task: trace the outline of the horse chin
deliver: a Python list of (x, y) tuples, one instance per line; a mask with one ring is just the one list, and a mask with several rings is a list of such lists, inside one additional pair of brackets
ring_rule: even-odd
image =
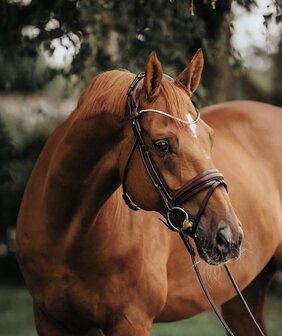
[(217, 248), (207, 244), (203, 244), (203, 240), (196, 237), (195, 240), (196, 247), (199, 255), (201, 259), (210, 265), (215, 266), (229, 262), (238, 259), (240, 256), (240, 248), (231, 248), (229, 252), (224, 254), (225, 253), (220, 252)]

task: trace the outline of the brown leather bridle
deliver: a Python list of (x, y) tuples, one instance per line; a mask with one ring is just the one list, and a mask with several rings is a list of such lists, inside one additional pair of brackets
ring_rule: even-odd
[[(166, 222), (161, 220), (170, 230), (178, 232), (186, 248), (190, 254), (195, 271), (200, 284), (214, 312), (225, 329), (230, 336), (235, 336), (225, 321), (210, 295), (208, 290), (202, 278), (195, 259), (195, 252), (186, 234), (195, 239), (196, 232), (201, 218), (204, 212), (210, 198), (217, 187), (224, 186), (227, 192), (227, 186), (221, 173), (216, 169), (209, 169), (202, 172), (190, 180), (172, 196), (162, 178), (158, 173), (143, 140), (142, 133), (142, 129), (139, 121), (139, 117), (145, 110), (138, 111), (138, 102), (136, 96), (137, 88), (143, 83), (144, 73), (139, 73), (130, 86), (128, 92), (128, 104), (132, 128), (135, 136), (135, 140), (127, 161), (122, 178), (123, 198), (131, 210), (139, 210), (139, 207), (133, 203), (126, 190), (126, 181), (131, 159), (137, 147), (138, 147), (143, 163), (152, 182), (162, 199), (167, 210)], [(200, 192), (207, 189), (209, 189), (203, 200), (196, 215), (191, 214), (180, 206)], [(265, 336), (249, 308), (242, 294), (233, 277), (227, 264), (223, 264), (230, 280), (236, 292), (250, 317), (253, 321), (260, 335)], [(164, 75), (170, 80), (172, 80), (170, 76)], [(196, 119), (196, 121), (199, 117), (199, 111)]]
[[(184, 231), (194, 238), (199, 223), (209, 200), (216, 188), (222, 185), (228, 190), (223, 176), (217, 169), (209, 169), (202, 172), (189, 181), (172, 195), (163, 179), (159, 174), (151, 157), (149, 152), (146, 148), (142, 135), (142, 129), (139, 120), (139, 118), (143, 111), (138, 111), (138, 103), (136, 95), (137, 88), (143, 83), (144, 73), (139, 73), (130, 86), (128, 92), (128, 106), (130, 115), (130, 119), (135, 139), (134, 144), (128, 158), (124, 171), (122, 180), (123, 192), (123, 197), (127, 205), (133, 210), (137, 210), (140, 208), (133, 203), (126, 190), (126, 181), (131, 159), (137, 147), (138, 147), (144, 166), (152, 182), (162, 199), (167, 211), (166, 222), (162, 221), (173, 231)], [(208, 191), (202, 202), (196, 215), (189, 213), (181, 207), (184, 202), (191, 199), (200, 192), (207, 189)], [(170, 76), (164, 75), (170, 80)]]

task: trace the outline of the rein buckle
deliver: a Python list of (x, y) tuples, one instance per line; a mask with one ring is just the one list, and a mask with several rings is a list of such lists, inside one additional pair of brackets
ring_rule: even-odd
[(189, 219), (189, 215), (188, 214), (183, 208), (179, 207), (172, 207), (167, 213), (167, 222), (170, 229), (177, 232), (184, 231), (188, 229), (191, 230), (193, 225), (193, 222)]

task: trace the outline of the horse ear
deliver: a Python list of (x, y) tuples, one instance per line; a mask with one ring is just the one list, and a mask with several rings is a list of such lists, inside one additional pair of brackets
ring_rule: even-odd
[(185, 88), (190, 96), (195, 92), (199, 85), (201, 79), (202, 69), (203, 71), (204, 59), (202, 49), (198, 49), (189, 65), (181, 72), (175, 80), (175, 83)]
[(148, 58), (145, 66), (144, 87), (148, 98), (151, 99), (155, 98), (159, 93), (161, 81), (163, 76), (163, 70), (160, 61), (159, 61), (155, 52), (151, 52), (151, 53)]

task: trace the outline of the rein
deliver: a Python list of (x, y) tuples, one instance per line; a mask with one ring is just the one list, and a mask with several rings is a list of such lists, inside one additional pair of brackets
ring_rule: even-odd
[[(198, 225), (210, 198), (217, 187), (223, 186), (228, 191), (223, 175), (216, 169), (208, 169), (199, 174), (185, 184), (173, 195), (171, 195), (165, 183), (159, 175), (150, 156), (149, 152), (146, 148), (142, 135), (142, 129), (139, 120), (140, 115), (144, 113), (157, 113), (168, 117), (189, 125), (194, 124), (201, 118), (198, 109), (196, 118), (192, 121), (185, 121), (179, 118), (174, 117), (162, 111), (152, 109), (138, 110), (138, 102), (136, 98), (136, 89), (143, 83), (144, 73), (139, 73), (130, 86), (128, 92), (128, 105), (133, 132), (135, 136), (135, 140), (127, 161), (122, 179), (123, 197), (125, 202), (129, 208), (135, 211), (140, 209), (131, 199), (126, 190), (126, 181), (131, 160), (136, 149), (138, 148), (145, 168), (153, 184), (157, 190), (163, 201), (167, 211), (166, 222), (160, 219), (170, 230), (178, 232), (183, 242), (191, 257), (194, 269), (199, 282), (211, 306), (222, 325), (230, 336), (234, 336), (214, 302), (202, 278), (195, 259), (196, 254), (189, 240), (189, 236), (194, 240)], [(208, 189), (196, 215), (190, 214), (180, 206), (185, 201), (189, 200), (201, 191)], [(226, 272), (236, 292), (261, 335), (264, 336), (263, 332), (252, 314), (235, 281), (227, 264), (224, 264)], [(171, 77), (165, 75), (170, 81)]]
[[(193, 266), (195, 270), (196, 275), (205, 295), (209, 302), (215, 314), (228, 334), (231, 336), (235, 336), (227, 324), (224, 319), (213, 300), (202, 278), (198, 267), (195, 258), (195, 252), (189, 241), (185, 235), (183, 229), (179, 234), (186, 248), (190, 254)], [(225, 270), (232, 285), (240, 299), (246, 310), (260, 334), (260, 335), (265, 336), (252, 313), (238, 286), (227, 264), (225, 262), (224, 266)]]

